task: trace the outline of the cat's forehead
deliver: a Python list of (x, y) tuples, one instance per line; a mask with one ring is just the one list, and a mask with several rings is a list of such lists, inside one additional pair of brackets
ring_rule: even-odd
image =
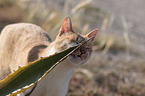
[(77, 34), (76, 40), (79, 41), (84, 41), (86, 38), (83, 36), (79, 34)]
[(65, 41), (66, 40), (70, 42), (75, 42), (79, 43), (87, 39), (86, 37), (78, 33), (73, 32), (70, 32), (66, 33), (60, 36), (59, 35), (57, 39), (60, 43), (60, 41)]

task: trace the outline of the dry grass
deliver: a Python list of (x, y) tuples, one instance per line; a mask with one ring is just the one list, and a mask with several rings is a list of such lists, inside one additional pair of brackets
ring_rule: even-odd
[(18, 1), (19, 0), (0, 0), (0, 7), (5, 7), (16, 6)]
[(24, 13), (22, 12), (23, 10), (17, 6), (16, 0), (0, 0), (0, 31), (1, 31), (3, 27), (11, 23), (21, 22), (20, 21), (22, 20)]

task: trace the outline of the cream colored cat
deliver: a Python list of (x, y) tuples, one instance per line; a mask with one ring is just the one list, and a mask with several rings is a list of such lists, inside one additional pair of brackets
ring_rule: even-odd
[[(51, 55), (55, 53), (63, 50), (67, 48), (75, 45), (89, 38), (94, 37), (96, 36), (97, 30), (98, 29), (96, 29), (84, 36), (79, 34), (75, 33), (72, 28), (71, 21), (68, 17), (66, 17), (63, 22), (61, 27), (59, 33), (56, 38), (55, 41), (52, 42), (50, 38), (44, 30), (43, 30), (39, 27), (33, 24), (25, 23), (12, 24), (5, 27), (2, 31), (0, 37), (0, 79), (2, 79), (12, 72), (18, 68), (18, 66), (24, 66), (29, 62), (31, 62), (41, 57), (43, 57)], [(91, 54), (92, 50), (92, 43), (93, 39), (87, 43), (77, 50), (72, 54), (65, 60), (60, 64), (57, 66), (39, 82), (37, 84), (35, 88), (31, 88), (20, 94), (22, 94), (26, 96), (65, 96), (68, 88), (69, 82), (71, 78), (73, 72), (73, 68), (74, 68), (80, 65), (88, 60)]]

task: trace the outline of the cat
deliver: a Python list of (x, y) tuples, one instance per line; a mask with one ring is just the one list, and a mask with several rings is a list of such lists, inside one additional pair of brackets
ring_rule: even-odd
[(29, 62), (31, 62), (42, 57), (45, 57), (61, 51), (65, 49), (76, 45), (85, 40), (89, 39), (90, 38), (94, 38), (78, 49), (67, 58), (58, 65), (48, 74), (41, 80), (37, 84), (35, 87), (30, 88), (23, 92), (19, 94), (26, 96), (65, 96), (67, 92), (68, 86), (73, 73), (74, 68), (79, 66), (85, 62), (90, 58), (92, 51), (92, 42), (94, 39), (97, 33), (98, 29), (96, 29), (92, 31), (86, 35), (81, 35), (73, 31), (72, 26), (71, 19), (67, 16), (63, 21), (61, 27), (57, 36), (55, 40), (53, 42), (50, 38), (45, 31), (38, 26), (33, 24), (27, 23), (20, 23), (7, 25), (2, 31), (0, 37), (0, 80), (4, 79), (7, 75), (11, 73), (15, 70), (20, 66), (24, 66)]

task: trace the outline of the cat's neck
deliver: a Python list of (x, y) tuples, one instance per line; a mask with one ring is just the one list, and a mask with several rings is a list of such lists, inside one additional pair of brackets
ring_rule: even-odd
[(39, 58), (44, 57), (46, 57), (54, 54), (62, 51), (66, 49), (67, 48), (74, 46), (75, 46), (75, 42), (74, 44), (68, 44), (66, 43), (69, 41), (65, 40), (62, 42), (65, 44), (67, 44), (64, 48), (64, 45), (63, 47), (58, 43), (61, 43), (57, 40), (56, 40), (52, 42), (51, 42), (49, 46), (41, 51), (39, 54)]
[(53, 42), (51, 43), (50, 44), (50, 45), (44, 49), (39, 53), (39, 58), (44, 57), (46, 57), (54, 54), (59, 51), (57, 50), (56, 49), (54, 45), (54, 42)]

